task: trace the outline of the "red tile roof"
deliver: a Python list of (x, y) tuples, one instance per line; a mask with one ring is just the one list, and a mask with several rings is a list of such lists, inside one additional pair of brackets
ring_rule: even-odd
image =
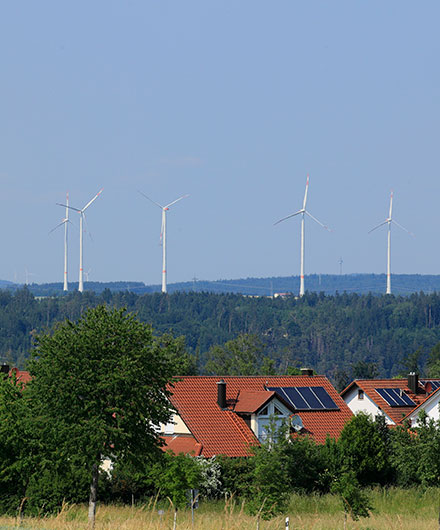
[(238, 413), (254, 413), (264, 406), (265, 404), (275, 396), (276, 396), (276, 392), (272, 391), (245, 391), (240, 392), (238, 396), (234, 407), (234, 411)]
[(166, 435), (162, 436), (165, 443), (163, 447), (163, 451), (170, 450), (177, 455), (180, 453), (191, 454), (194, 456), (200, 456), (202, 448), (202, 445), (196, 441), (196, 439), (191, 435), (186, 435)]
[[(351, 411), (325, 376), (224, 376), (228, 409), (223, 411), (217, 404), (217, 384), (220, 376), (184, 376), (170, 388), (172, 392), (171, 401), (176, 410), (198, 442), (203, 445), (202, 454), (208, 458), (219, 453), (231, 456), (249, 456), (249, 446), (258, 443), (254, 434), (246, 422), (237, 412), (256, 407), (263, 402), (263, 392), (268, 394), (264, 387), (323, 386), (340, 410), (302, 411), (296, 412), (302, 419), (305, 430), (319, 443), (324, 443), (327, 435), (337, 438), (347, 420), (353, 416)], [(243, 401), (239, 400), (242, 394)]]
[(345, 389), (341, 393), (342, 397), (351, 389), (356, 386), (363, 390), (374, 403), (388, 416), (396, 423), (400, 423), (405, 416), (414, 410), (415, 406), (401, 407), (391, 407), (387, 402), (376, 390), (382, 388), (396, 388), (401, 390), (407, 394), (409, 398), (415, 402), (417, 407), (425, 399), (427, 395), (423, 390), (423, 386), (419, 385), (419, 393), (415, 394), (408, 388), (408, 379), (371, 379), (369, 380), (355, 380)]
[(12, 377), (15, 373), (16, 381), (25, 384), (31, 381), (31, 376), (29, 372), (27, 371), (20, 371), (18, 368), (14, 367), (9, 372), (9, 376)]

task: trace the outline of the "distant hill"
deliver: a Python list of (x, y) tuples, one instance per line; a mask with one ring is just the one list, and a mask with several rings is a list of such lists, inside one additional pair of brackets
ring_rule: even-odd
[(34, 296), (28, 287), (14, 290), (0, 290), (0, 362), (25, 367), (36, 334), (49, 329), (57, 322), (67, 319), (75, 321), (89, 308), (105, 303), (111, 307), (126, 308), (144, 322), (151, 324), (156, 334), (171, 333), (177, 337), (183, 336), (188, 353), (192, 355), (200, 373), (208, 373), (212, 346), (221, 345), (242, 333), (255, 335), (263, 344), (253, 369), (261, 370), (265, 356), (270, 359), (276, 372), (282, 374), (290, 367), (306, 366), (331, 377), (341, 387), (354, 377), (363, 378), (374, 372), (385, 378), (415, 370), (415, 363), (421, 368), (422, 375), (429, 353), (440, 341), (440, 293), (427, 294), (421, 293), (404, 296), (349, 293), (330, 295), (309, 292), (300, 298), (293, 296), (273, 298), (266, 296), (257, 297), (228, 293), (221, 294), (188, 292), (139, 294), (125, 290), (114, 292), (108, 289), (99, 294), (91, 291), (80, 293), (73, 290), (66, 295), (54, 296)]
[[(277, 293), (290, 293), (297, 296), (299, 288), (299, 276), (289, 276), (287, 277), (247, 278), (215, 281), (195, 280), (187, 282), (173, 283), (168, 285), (168, 292), (193, 292), (230, 293), (252, 296), (271, 296)], [(344, 292), (362, 294), (385, 294), (386, 280), (385, 274), (350, 274), (346, 275), (312, 274), (305, 277), (306, 290), (310, 292), (322, 292), (328, 295)], [(392, 274), (392, 293), (398, 295), (407, 295), (418, 292), (432, 293), (440, 291), (440, 275)], [(101, 293), (108, 288), (112, 292), (128, 291), (139, 294), (160, 292), (161, 288), (160, 284), (152, 285), (146, 285), (142, 282), (137, 282), (117, 281), (119, 282), (85, 282), (85, 290)], [(33, 284), (28, 285), (29, 290), (36, 296), (55, 296), (63, 293), (61, 283)], [(0, 281), (0, 288), (11, 289), (22, 287), (11, 282)], [(69, 284), (70, 291), (77, 290), (78, 285), (75, 281)]]
[(5, 280), (0, 280), (0, 289), (16, 288), (17, 286), (17, 284), (15, 284), (12, 282)]

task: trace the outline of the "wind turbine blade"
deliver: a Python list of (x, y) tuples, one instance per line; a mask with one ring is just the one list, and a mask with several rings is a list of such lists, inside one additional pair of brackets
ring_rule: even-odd
[(307, 174), (307, 176), (305, 192), (303, 204), (303, 210), (307, 209), (306, 208), (307, 197), (309, 184), (309, 174)]
[(143, 191), (137, 190), (138, 192), (139, 193), (148, 200), (159, 207), (159, 208), (163, 209), (163, 206), (158, 203), (157, 202), (153, 200), (142, 192)]
[(389, 219), (392, 219), (392, 210), (393, 196), (393, 192), (391, 189), (390, 202), (389, 215)]
[(189, 194), (185, 194), (187, 195), (182, 196), (170, 203), (165, 206), (164, 207), (164, 208), (168, 208), (179, 201), (185, 198), (189, 197)]
[(286, 220), (299, 214), (304, 213), (304, 210), (300, 210), (283, 218), (274, 223), (274, 226)]
[(96, 200), (103, 190), (103, 188), (86, 204), (87, 205), (83, 207), (82, 212), (83, 212)]
[(378, 228), (388, 223), (390, 221), (387, 219), (370, 230), (368, 233), (370, 233), (377, 229)]
[(65, 207), (73, 210), (79, 212), (81, 212), (81, 210), (65, 204), (57, 203), (56, 203), (57, 205)]
[(67, 222), (69, 221), (67, 219), (63, 219), (63, 221), (56, 226), (51, 230), (49, 231), (49, 235), (50, 234), (56, 230), (58, 228), (63, 225)]
[(304, 212), (317, 223), (325, 229), (330, 232), (333, 230), (326, 225), (325, 225), (316, 218), (311, 214), (307, 211)]
[(415, 234), (410, 231), (401, 225), (396, 221), (393, 219), (390, 221), (395, 224), (400, 228), (405, 231), (410, 235), (414, 237), (415, 237)]

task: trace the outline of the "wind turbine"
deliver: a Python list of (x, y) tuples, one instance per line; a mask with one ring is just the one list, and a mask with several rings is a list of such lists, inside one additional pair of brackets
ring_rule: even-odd
[(281, 222), (297, 215), (301, 215), (301, 253), (300, 276), (300, 290), (299, 294), (301, 298), (305, 292), (304, 285), (304, 261), (305, 239), (305, 215), (307, 215), (312, 219), (318, 224), (327, 230), (331, 231), (328, 226), (327, 226), (322, 223), (309, 212), (306, 210), (306, 206), (309, 183), (309, 175), (307, 175), (306, 185), (305, 192), (302, 209), (279, 220), (274, 225), (281, 223)]
[(162, 211), (162, 220), (161, 233), (160, 237), (162, 246), (162, 292), (165, 293), (167, 292), (167, 275), (166, 264), (167, 266), (166, 257), (166, 214), (170, 207), (179, 201), (190, 196), (187, 194), (182, 196), (168, 204), (163, 206), (156, 202), (139, 190), (138, 191), (139, 193), (151, 202), (159, 207)]
[(76, 211), (80, 214), (80, 253), (79, 274), (79, 280), (78, 291), (83, 293), (83, 219), (85, 222), (85, 212), (88, 207), (96, 200), (103, 190), (103, 188), (81, 209), (79, 209), (71, 206), (58, 203), (57, 204)]
[(48, 233), (51, 233), (64, 224), (64, 283), (63, 290), (68, 292), (68, 233), (69, 213), (69, 195), (67, 191), (66, 196), (66, 209), (65, 218), (54, 228)]
[(414, 237), (414, 234), (401, 225), (396, 221), (392, 217), (393, 191), (391, 191), (390, 198), (389, 216), (384, 221), (380, 223), (368, 232), (369, 233), (386, 224), (388, 224), (388, 231), (387, 254), (387, 281), (386, 294), (391, 294), (391, 224), (393, 223), (406, 232)]

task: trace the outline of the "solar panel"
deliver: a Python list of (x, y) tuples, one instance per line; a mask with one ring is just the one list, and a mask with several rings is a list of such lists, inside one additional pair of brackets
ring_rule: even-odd
[(323, 404), (325, 409), (330, 409), (339, 410), (337, 406), (326, 390), (322, 387), (312, 387), (315, 393), (319, 399)]
[(311, 408), (308, 405), (298, 392), (296, 388), (292, 387), (267, 387), (267, 390), (276, 392), (296, 409), (306, 410)]
[(267, 387), (267, 390), (276, 392), (297, 410), (339, 410), (337, 406), (326, 390), (322, 387)]
[(440, 381), (424, 380), (420, 382), (425, 386), (428, 381), (431, 385), (431, 387), (432, 391), (433, 391), (437, 390), (440, 386)]
[(303, 387), (298, 389), (298, 390), (310, 407), (310, 408), (315, 409), (323, 409), (324, 407), (322, 403), (321, 403), (313, 392), (311, 388), (312, 387)]
[(375, 389), (378, 393), (391, 407), (410, 406), (416, 406), (416, 404), (409, 398), (410, 397), (398, 388), (377, 388)]

